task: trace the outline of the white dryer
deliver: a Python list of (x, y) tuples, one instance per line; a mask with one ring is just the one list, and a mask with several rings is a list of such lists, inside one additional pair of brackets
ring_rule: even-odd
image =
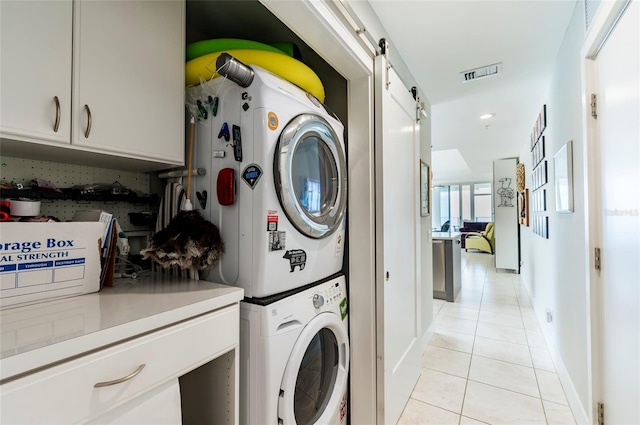
[(347, 295), (344, 275), (266, 305), (241, 302), (240, 315), (240, 424), (320, 425), (324, 424), (341, 425), (346, 423), (349, 359)]
[[(188, 97), (200, 99), (208, 118), (197, 122), (195, 166), (207, 169), (207, 176), (195, 178), (195, 206), (202, 209), (204, 217), (218, 226), (225, 244), (225, 252), (218, 265), (202, 278), (245, 288), (245, 297), (260, 298), (284, 292), (319, 281), (341, 271), (343, 263), (347, 182), (343, 135), (344, 128), (336, 116), (315, 98), (294, 85), (258, 67), (253, 67), (256, 76), (246, 89), (221, 77), (188, 89)], [(213, 114), (214, 99), (218, 109)]]

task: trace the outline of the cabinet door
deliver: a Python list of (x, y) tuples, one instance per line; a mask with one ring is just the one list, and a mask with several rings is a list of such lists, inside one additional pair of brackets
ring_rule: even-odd
[(182, 164), (184, 157), (184, 32), (185, 18), (183, 1), (133, 1), (77, 0), (75, 4), (74, 67), (74, 119), (72, 144), (94, 151), (112, 153), (128, 157), (178, 164)]
[[(0, 5), (0, 85), (2, 92), (0, 99), (0, 136), (11, 139), (61, 142), (68, 144), (70, 140), (71, 114), (72, 19), (72, 1), (17, 1), (1, 0)], [(59, 119), (57, 130), (55, 127), (57, 115)]]

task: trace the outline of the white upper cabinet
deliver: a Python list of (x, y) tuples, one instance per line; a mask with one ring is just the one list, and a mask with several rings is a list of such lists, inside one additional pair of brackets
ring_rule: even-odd
[(71, 102), (72, 25), (73, 5), (71, 1), (4, 1), (0, 2), (0, 91), (0, 134), (5, 137), (70, 144)]
[(182, 165), (184, 161), (184, 71), (185, 5), (183, 0), (145, 1), (78, 0), (72, 1), (25, 1), (1, 0), (0, 5), (2, 55), (1, 59), (2, 107), (0, 111), (0, 134), (1, 138), (58, 146), (62, 143), (69, 149), (109, 155), (110, 161), (120, 157), (130, 158), (170, 165)]
[(184, 21), (184, 1), (77, 1), (75, 7), (74, 60), (74, 123), (72, 133), (72, 144), (95, 150), (167, 162), (182, 163), (184, 154)]

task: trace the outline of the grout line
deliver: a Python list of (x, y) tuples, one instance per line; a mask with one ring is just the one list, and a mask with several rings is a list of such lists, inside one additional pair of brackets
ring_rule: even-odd
[[(436, 345), (430, 343), (427, 347), (432, 346), (437, 348), (444, 349), (457, 352), (460, 353), (472, 355), (470, 354), (472, 353), (468, 352), (459, 350), (447, 347), (444, 347)], [(462, 334), (460, 335), (464, 335), (466, 334)], [(468, 335), (466, 336), (470, 336), (472, 335)]]
[[(453, 377), (460, 379), (464, 379), (466, 380), (467, 378), (457, 375), (451, 374), (453, 373), (446, 372), (439, 370), (433, 369), (429, 367), (422, 365), (421, 364), (421, 369), (426, 369), (429, 371), (433, 371)], [(464, 353), (467, 354), (469, 353)]]
[[(466, 395), (468, 386), (469, 378), (470, 371), (473, 360), (473, 355), (477, 333), (478, 323), (479, 323), (480, 309), (479, 309), (477, 314), (477, 318), (475, 330), (473, 337), (472, 351), (471, 354), (468, 368), (467, 373), (467, 378), (465, 382), (465, 388), (464, 390), (459, 422), (461, 422), (462, 418), (462, 413), (464, 410), (464, 406), (466, 399)], [(484, 290), (486, 278), (486, 266), (485, 268), (485, 272), (482, 284), (480, 299), (480, 305), (482, 305), (482, 300), (484, 296)]]
[[(542, 400), (540, 401), (544, 400), (543, 398), (534, 396), (514, 390), (501, 387), (497, 385), (484, 382), (473, 379), (469, 379), (469, 381), (477, 383), (506, 391), (525, 396), (532, 398)], [(562, 404), (557, 402), (556, 402), (556, 404)], [(546, 400), (544, 401), (548, 401), (550, 400)]]
[[(455, 377), (461, 379), (469, 379), (462, 376), (453, 374), (449, 372), (447, 372), (440, 370), (434, 369), (424, 365), (420, 365), (422, 369), (426, 369), (430, 371), (434, 371), (440, 373), (453, 377)], [(463, 353), (466, 354), (470, 354), (468, 353)], [(467, 371), (467, 375), (468, 377), (468, 373)]]
[[(484, 336), (480, 336), (480, 337), (485, 339), (489, 339), (493, 341), (497, 341), (511, 344), (528, 347), (528, 343), (523, 344), (521, 343), (511, 341), (507, 341), (495, 338), (488, 337)], [(508, 328), (511, 329), (519, 329), (517, 328)], [(485, 324), (484, 322), (481, 323)]]
[(515, 362), (502, 359), (492, 358), (494, 357), (489, 357), (485, 355), (477, 354), (473, 354), (473, 355), (487, 359), (498, 361), (518, 366), (526, 367), (534, 369), (536, 368), (534, 366), (530, 366)]
[(448, 412), (455, 414), (459, 416), (462, 416), (461, 413), (458, 413), (452, 410), (430, 403), (426, 402), (422, 400), (411, 397), (410, 398), (423, 404), (431, 406)]
[(478, 422), (482, 424), (485, 424), (490, 425), (490, 423), (483, 421), (473, 417), (464, 415), (460, 415), (461, 418), (460, 422), (460, 424), (463, 416), (469, 419), (471, 419), (476, 422)]

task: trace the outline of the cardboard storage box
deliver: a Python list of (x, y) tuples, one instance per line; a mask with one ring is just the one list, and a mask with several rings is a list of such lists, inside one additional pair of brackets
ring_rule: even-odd
[(101, 259), (100, 241), (105, 231), (105, 225), (99, 222), (31, 223), (21, 222), (0, 222), (0, 308), (24, 305), (51, 299), (96, 292), (100, 289)]

